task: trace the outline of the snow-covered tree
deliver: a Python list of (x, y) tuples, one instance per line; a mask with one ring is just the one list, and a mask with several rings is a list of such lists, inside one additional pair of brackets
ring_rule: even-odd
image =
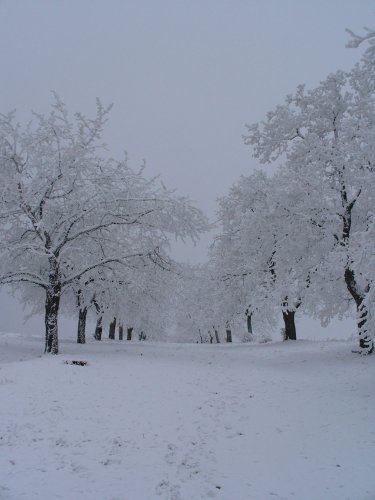
[(355, 33), (349, 29), (345, 30), (350, 34), (350, 40), (348, 41), (346, 46), (349, 48), (358, 48), (363, 42), (368, 42), (368, 44), (363, 57), (366, 60), (370, 62), (375, 62), (375, 30), (372, 28), (366, 27), (364, 28), (365, 34), (363, 35), (359, 35)]
[(282, 310), (287, 338), (295, 338), (294, 314), (301, 302), (301, 297), (296, 284), (296, 279), (292, 268), (282, 261), (279, 250), (285, 239), (284, 219), (287, 214), (279, 208), (283, 200), (284, 193), (274, 178), (267, 177), (263, 172), (257, 172), (250, 176), (241, 178), (230, 190), (227, 196), (220, 200), (218, 214), (222, 228), (212, 248), (211, 257), (215, 265), (218, 278), (224, 281), (228, 289), (227, 296), (232, 298), (235, 315), (247, 315), (248, 332), (251, 336), (251, 321), (254, 320), (258, 323), (263, 322), (262, 332), (274, 324), (276, 311)]
[[(375, 181), (374, 177), (375, 147), (375, 66), (370, 60), (366, 60), (347, 73), (340, 71), (332, 74), (315, 89), (307, 91), (303, 85), (298, 87), (295, 94), (287, 96), (285, 104), (268, 113), (266, 121), (248, 127), (248, 134), (244, 141), (254, 147), (254, 154), (264, 164), (280, 159), (284, 162), (286, 173), (292, 188), (285, 194), (304, 193), (304, 198), (299, 200), (297, 213), (294, 199), (285, 200), (298, 231), (303, 229), (302, 220), (305, 225), (304, 234), (312, 235), (311, 245), (305, 247), (302, 252), (291, 242), (285, 245), (293, 269), (304, 269), (309, 284), (313, 282), (318, 283), (340, 281), (345, 283), (348, 295), (352, 298), (357, 308), (360, 348), (363, 353), (372, 353), (374, 327), (369, 300), (373, 295), (374, 269), (363, 256), (373, 253), (374, 242), (372, 232)], [(331, 295), (325, 295), (323, 300), (334, 305), (338, 299), (331, 290)]]
[(209, 262), (201, 265), (180, 265), (180, 271), (175, 280), (175, 290), (173, 306), (174, 310), (174, 318), (178, 331), (178, 337), (186, 341), (209, 342), (213, 342), (220, 343), (227, 324), (230, 324), (232, 319), (232, 313), (228, 304), (231, 304), (231, 300), (223, 301), (224, 285), (222, 281), (218, 280), (212, 267)]
[[(167, 251), (157, 247), (144, 258), (126, 266), (112, 262), (111, 264), (92, 269), (80, 279), (75, 281), (66, 292), (64, 298), (64, 313), (78, 315), (77, 343), (85, 343), (86, 318), (88, 313), (94, 311), (101, 324), (111, 322), (116, 318), (118, 326), (131, 325), (141, 331), (148, 331), (148, 338), (161, 338), (166, 325), (167, 297), (170, 292), (170, 282), (176, 263), (168, 256)], [(150, 240), (147, 244), (138, 237), (135, 241), (138, 252), (154, 246), (157, 240)], [(148, 319), (151, 315), (153, 325), (151, 328)], [(111, 253), (116, 254), (116, 250), (114, 246)], [(116, 246), (116, 240), (110, 242)], [(115, 334), (111, 330), (111, 335)], [(98, 336), (99, 341), (102, 336)]]
[(168, 243), (168, 236), (197, 238), (200, 232), (206, 229), (206, 220), (200, 211), (192, 206), (187, 198), (176, 196), (155, 179), (146, 179), (143, 170), (133, 171), (125, 161), (108, 160), (100, 137), (109, 111), (97, 101), (96, 115), (92, 120), (78, 113), (71, 120), (64, 103), (56, 96), (50, 115), (33, 114), (34, 121), (22, 128), (16, 121), (15, 112), (0, 116), (0, 166), (2, 177), (0, 196), (0, 227), (1, 235), (0, 258), (0, 283), (15, 283), (41, 288), (45, 296), (46, 352), (58, 353), (58, 340), (57, 321), (62, 293), (76, 285), (76, 291), (90, 277), (95, 280), (95, 270), (106, 267), (121, 269), (142, 267), (150, 260), (161, 265), (158, 248), (164, 249)]
[[(103, 323), (112, 322), (115, 317), (119, 326), (130, 328), (138, 335), (142, 333), (149, 339), (164, 339), (169, 321), (171, 285), (171, 281), (174, 277), (172, 270), (167, 270), (151, 262), (141, 268), (129, 269), (122, 275), (121, 279), (115, 276), (110, 277), (111, 286), (96, 291), (95, 300), (97, 305), (100, 301), (99, 313)], [(171, 260), (168, 265), (174, 265)]]
[(175, 291), (173, 298), (174, 321), (178, 331), (178, 338), (188, 342), (207, 342), (209, 337), (208, 333), (212, 328), (215, 321), (215, 300), (213, 299), (214, 283), (206, 265), (181, 265), (179, 274), (175, 278)]

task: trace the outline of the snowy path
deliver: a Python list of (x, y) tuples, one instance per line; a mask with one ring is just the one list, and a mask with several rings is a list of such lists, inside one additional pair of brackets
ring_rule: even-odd
[[(57, 357), (28, 358), (38, 355), (42, 346), (33, 339), (24, 340), (24, 352), (19, 346), (20, 338), (0, 334), (1, 367), (0, 371), (1, 425), (0, 450), (0, 500), (76, 500), (193, 500), (198, 499), (239, 500), (286, 499), (373, 500), (375, 496), (375, 402), (374, 393), (375, 357), (362, 358), (351, 354), (349, 344), (337, 342), (302, 342), (253, 346), (247, 345), (166, 345), (107, 342), (79, 346), (66, 342), (62, 344), (63, 354)], [(82, 367), (63, 364), (66, 359), (86, 359), (90, 365)]]

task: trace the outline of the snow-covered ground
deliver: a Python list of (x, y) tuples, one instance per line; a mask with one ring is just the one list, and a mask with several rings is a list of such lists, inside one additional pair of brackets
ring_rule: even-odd
[[(93, 342), (80, 346), (66, 340), (61, 343), (62, 355), (41, 357), (42, 339), (26, 336), (0, 333), (0, 500), (153, 500), (193, 500), (197, 499), (238, 500), (288, 499), (305, 500), (374, 500), (375, 494), (375, 356), (363, 357), (350, 353), (355, 344), (344, 342), (319, 342), (301, 341), (260, 345), (201, 345), (130, 343), (114, 341)], [(89, 361), (84, 367), (70, 365), (63, 362), (75, 359)]]

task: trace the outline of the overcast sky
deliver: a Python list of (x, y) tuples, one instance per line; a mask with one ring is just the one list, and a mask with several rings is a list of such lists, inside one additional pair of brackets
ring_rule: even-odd
[[(214, 220), (217, 197), (224, 195), (241, 174), (250, 174), (257, 165), (241, 137), (245, 132), (245, 124), (262, 120), (266, 114), (301, 82), (313, 87), (329, 73), (338, 69), (348, 69), (359, 59), (361, 51), (344, 48), (348, 38), (345, 27), (361, 33), (364, 25), (375, 26), (375, 0), (23, 0), (0, 0), (0, 112), (17, 108), (21, 121), (29, 116), (29, 111), (48, 112), (51, 101), (51, 90), (57, 91), (71, 111), (94, 112), (96, 96), (106, 104), (115, 104), (104, 136), (112, 155), (119, 158), (125, 149), (134, 168), (145, 158), (149, 175), (160, 174), (168, 187), (175, 187), (180, 194), (187, 194)], [(195, 249), (178, 247), (178, 254), (186, 260), (197, 261), (205, 258), (208, 239)]]

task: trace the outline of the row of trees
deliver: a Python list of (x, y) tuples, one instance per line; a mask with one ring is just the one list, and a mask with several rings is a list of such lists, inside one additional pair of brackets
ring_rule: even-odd
[(61, 307), (78, 315), (78, 342), (84, 342), (87, 311), (91, 308), (96, 314), (95, 338), (100, 339), (103, 323), (111, 323), (111, 337), (117, 324), (123, 337), (124, 325), (129, 336), (133, 329), (148, 336), (165, 332), (172, 312), (179, 331), (186, 340), (218, 342), (224, 330), (228, 341), (239, 324), (245, 340), (253, 340), (253, 328), (264, 341), (282, 313), (285, 339), (296, 339), (295, 316), (297, 309), (318, 317), (324, 322), (356, 309), (360, 349), (365, 354), (373, 351), (375, 280), (374, 171), (375, 152), (375, 32), (368, 29), (364, 37), (352, 34), (351, 47), (368, 40), (369, 46), (362, 59), (350, 72), (336, 71), (310, 91), (302, 85), (260, 123), (249, 126), (245, 140), (261, 163), (277, 165), (276, 173), (270, 176), (261, 171), (240, 179), (219, 202), (220, 230), (211, 248), (208, 264), (194, 267), (175, 263), (168, 254), (170, 237), (196, 239), (209, 228), (206, 218), (187, 198), (177, 196), (157, 179), (144, 176), (144, 167), (134, 172), (126, 160), (118, 161), (109, 158), (100, 138), (110, 110), (97, 102), (96, 116), (90, 119), (78, 113), (72, 119), (57, 95), (49, 116), (35, 114), (31, 123), (23, 128), (16, 122), (15, 114), (0, 115), (0, 166), (3, 180), (0, 195), (0, 284), (16, 285), (25, 301), (39, 313), (44, 306), (45, 322), (45, 351), (57, 354), (58, 350), (58, 318)]
[(150, 303), (160, 304), (166, 300), (166, 271), (172, 272), (174, 264), (168, 256), (169, 237), (196, 239), (207, 227), (206, 218), (186, 198), (177, 196), (165, 187), (157, 178), (149, 179), (144, 175), (144, 168), (134, 172), (128, 165), (127, 160), (117, 161), (107, 157), (101, 136), (110, 109), (97, 102), (96, 116), (90, 119), (78, 113), (71, 120), (63, 102), (55, 95), (53, 108), (48, 116), (34, 113), (32, 122), (23, 128), (16, 122), (15, 113), (0, 116), (0, 166), (2, 178), (0, 197), (0, 283), (17, 285), (26, 301), (39, 312), (44, 301), (45, 327), (45, 350), (54, 354), (58, 353), (58, 318), (63, 295), (65, 307), (79, 310), (81, 321), (81, 335), (88, 306), (93, 305), (99, 318), (109, 316), (134, 327), (142, 323), (142, 328), (164, 326), (162, 313), (158, 318), (152, 317)]
[[(220, 232), (212, 246), (209, 265), (196, 271), (201, 277), (195, 280), (195, 288), (202, 291), (200, 299), (188, 292), (183, 302), (191, 305), (185, 316), (197, 332), (198, 303), (207, 303), (203, 315), (199, 320), (205, 331), (223, 328), (247, 317), (248, 335), (252, 334), (251, 323), (252, 319), (267, 329), (281, 311), (284, 321), (284, 338), (296, 339), (296, 331), (294, 319), (297, 309), (316, 316), (326, 323), (334, 316), (341, 315), (356, 309), (360, 349), (363, 354), (373, 351), (375, 268), (374, 254), (375, 242), (374, 198), (375, 188), (375, 45), (371, 43), (362, 60), (349, 72), (338, 71), (330, 75), (315, 88), (308, 91), (303, 84), (280, 105), (268, 114), (264, 122), (248, 126), (244, 142), (253, 148), (254, 155), (261, 163), (279, 166), (274, 176), (259, 171), (248, 177), (242, 177), (219, 202)], [(353, 34), (351, 46), (356, 46), (365, 40), (375, 41), (375, 33), (369, 29), (363, 38)]]

